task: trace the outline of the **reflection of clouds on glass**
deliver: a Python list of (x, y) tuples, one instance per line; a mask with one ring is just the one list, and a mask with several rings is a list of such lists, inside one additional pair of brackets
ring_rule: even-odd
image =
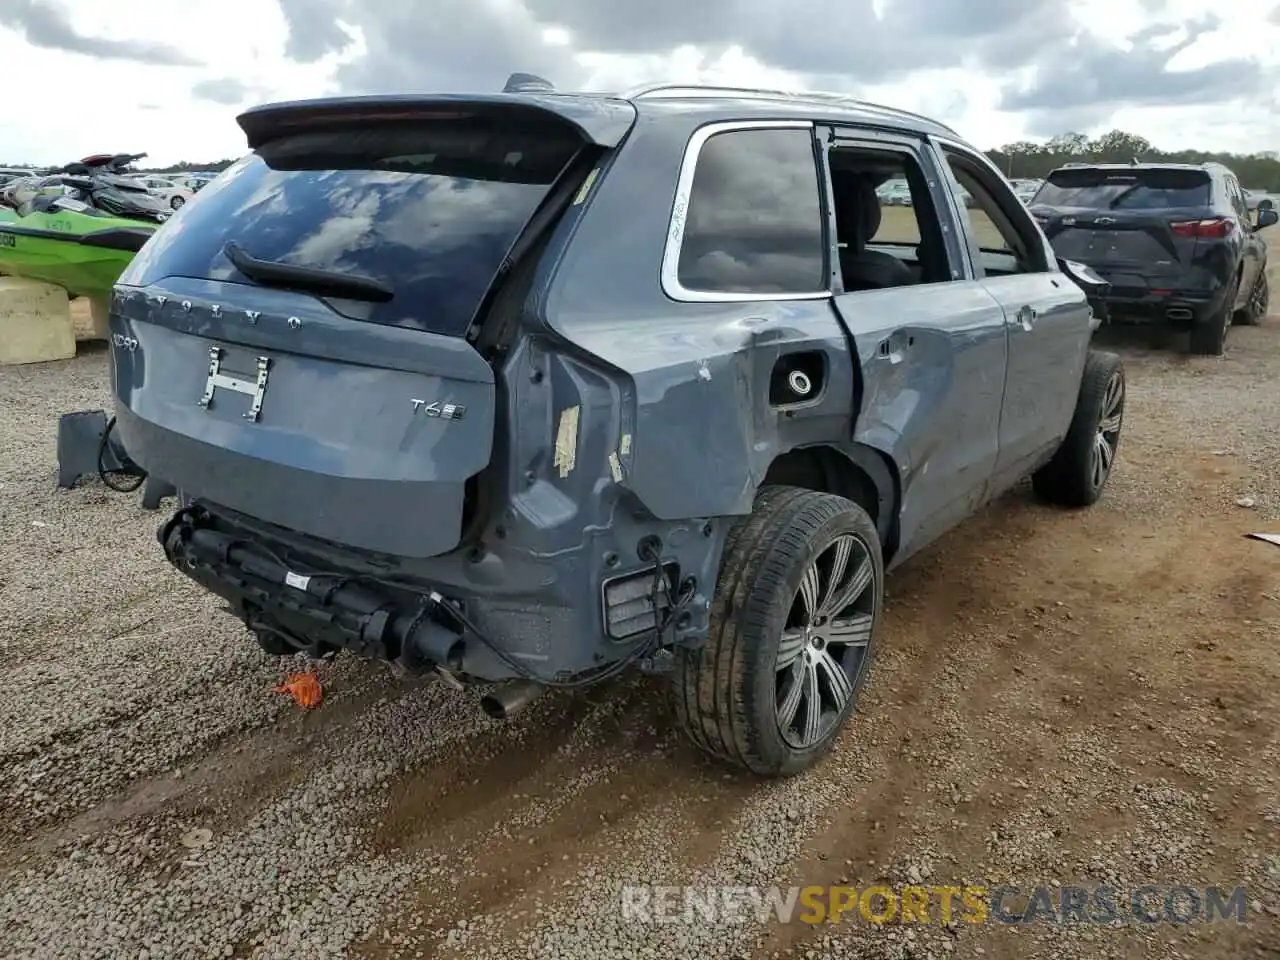
[(737, 130), (715, 135), (704, 144), (697, 162), (679, 268), (680, 282), (693, 289), (771, 293), (808, 292), (825, 288), (823, 230), (811, 133), (808, 129)]
[(265, 173), (258, 180), (255, 188), (229, 216), (235, 220), (243, 220), (247, 218), (260, 218), (284, 214), (287, 210), (283, 187), (283, 179), (278, 173)]
[[(150, 251), (132, 274), (152, 282), (175, 275), (247, 282), (221, 253), (227, 241), (233, 240), (254, 257), (374, 279), (388, 284), (395, 294), (390, 302), (369, 307), (368, 320), (460, 334), (467, 325), (509, 249), (551, 185), (544, 183), (512, 183), (500, 179), (520, 132), (440, 130), (368, 136), (358, 141), (300, 143), (278, 153), (330, 169), (276, 169), (257, 156), (238, 162), (186, 211), (178, 231)], [(384, 158), (404, 153), (402, 140), (423, 140), (419, 154), (435, 156), (437, 172), (380, 169)], [(536, 162), (559, 170), (576, 144), (539, 141)], [(529, 170), (513, 171), (526, 180)]]
[(347, 189), (333, 193), (334, 214), (322, 222), (315, 231), (301, 239), (284, 259), (296, 262), (330, 268), (338, 266), (344, 257), (368, 248), (377, 240), (374, 230), (374, 223), (382, 204), (382, 198), (376, 192)]
[[(484, 184), (478, 190), (475, 181), (442, 178), (434, 184), (429, 196), (430, 203), (398, 205), (391, 208), (387, 219), (380, 227), (382, 236), (390, 242), (412, 245), (423, 243), (456, 242), (468, 232), (486, 234), (510, 221), (511, 212), (494, 203), (495, 184)], [(526, 205), (519, 197), (531, 193), (526, 189), (510, 190), (511, 199), (519, 208)], [(470, 224), (471, 231), (458, 231), (460, 220)]]

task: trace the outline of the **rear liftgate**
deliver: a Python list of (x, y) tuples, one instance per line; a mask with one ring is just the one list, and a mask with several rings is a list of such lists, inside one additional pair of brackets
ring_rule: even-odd
[(114, 352), (117, 407), (123, 445), (142, 467), (182, 490), (185, 505), (159, 533), (169, 560), (229, 603), (253, 628), (319, 654), (337, 647), (414, 666), (457, 663), (464, 614), (438, 616), (444, 599), (387, 579), (321, 570), (307, 550), (286, 551), (283, 542), (340, 545), (371, 561), (434, 557), (454, 551), (476, 519), (476, 478), (491, 465), (497, 402), (494, 369), (478, 347), (495, 346), (491, 332), (475, 325), (533, 240), (553, 224), (601, 148), (617, 145), (635, 118), (629, 103), (518, 95), (321, 101), (251, 111), (240, 120), (256, 153), (236, 164), (183, 213), (182, 230), (161, 232), (121, 279), (113, 305), (112, 329), (137, 346)]

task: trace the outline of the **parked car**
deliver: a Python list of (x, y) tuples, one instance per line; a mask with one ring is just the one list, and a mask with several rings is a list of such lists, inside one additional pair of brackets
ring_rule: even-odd
[(877, 191), (882, 203), (891, 206), (905, 206), (911, 204), (912, 199), (909, 187), (905, 180), (895, 179), (887, 182), (879, 187)]
[(174, 210), (180, 209), (193, 195), (193, 191), (185, 186), (160, 176), (134, 177), (150, 194), (161, 200)]
[(1243, 192), (1246, 202), (1247, 207), (1251, 212), (1260, 209), (1274, 208), (1276, 204), (1276, 198), (1266, 191), (1260, 190), (1252, 190), (1244, 189)]
[(41, 175), (38, 170), (30, 168), (0, 168), (0, 186), (18, 179), (28, 179)]
[(1024, 204), (1030, 202), (1042, 185), (1044, 181), (1037, 179), (1020, 179), (1011, 181), (1015, 194)]
[(196, 194), (214, 180), (216, 175), (195, 175), (178, 181), (182, 186)]
[(168, 173), (153, 175), (156, 177), (187, 191), (189, 195), (196, 193), (210, 182), (215, 175), (199, 173)]
[(1060, 256), (1089, 265), (1113, 285), (1107, 299), (1109, 315), (1117, 319), (1165, 322), (1190, 331), (1190, 349), (1196, 354), (1221, 355), (1231, 322), (1256, 323), (1266, 316), (1268, 304), (1267, 243), (1256, 231), (1277, 221), (1276, 211), (1269, 207), (1250, 213), (1236, 176), (1222, 164), (1137, 163), (1080, 165), (1052, 172), (1030, 207)]
[[(491, 716), (508, 717), (543, 691), (597, 682), (632, 667), (669, 673), (678, 721), (701, 749), (764, 775), (796, 774), (822, 756), (852, 712), (882, 629), (885, 574), (1029, 474), (1043, 499), (1076, 508), (1098, 500), (1112, 468), (1125, 412), (1125, 377), (1118, 357), (1091, 349), (1094, 298), (1107, 286), (1087, 269), (1060, 261), (996, 167), (949, 128), (909, 113), (828, 96), (656, 85), (613, 96), (556, 93), (337, 99), (261, 106), (238, 117), (252, 150), (184, 213), (184, 230), (160, 231), (120, 279), (111, 309), (117, 427), (131, 458), (180, 491), (180, 506), (158, 533), (167, 558), (184, 574), (222, 598), (269, 653), (325, 655), (346, 649), (459, 684), (499, 682), (482, 700)], [(912, 189), (918, 238), (876, 242), (882, 210), (875, 187), (898, 176)], [(975, 198), (967, 210), (953, 183)]]

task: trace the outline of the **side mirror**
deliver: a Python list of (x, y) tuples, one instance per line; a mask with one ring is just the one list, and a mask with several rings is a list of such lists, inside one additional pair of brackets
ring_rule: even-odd
[(1057, 261), (1060, 270), (1070, 279), (1085, 292), (1090, 299), (1104, 297), (1111, 291), (1111, 284), (1087, 265), (1058, 256)]
[(1265, 197), (1260, 199), (1257, 205), (1257, 210), (1270, 210), (1274, 208), (1274, 202), (1270, 197)]
[(1280, 222), (1280, 214), (1272, 207), (1263, 207), (1260, 205), (1255, 214), (1255, 224), (1256, 228), (1260, 229), (1272, 226)]
[(1097, 330), (1109, 317), (1105, 298), (1111, 292), (1112, 284), (1097, 273), (1090, 267), (1084, 264), (1059, 257), (1056, 258), (1059, 269), (1083, 291), (1092, 311), (1090, 326), (1091, 330)]

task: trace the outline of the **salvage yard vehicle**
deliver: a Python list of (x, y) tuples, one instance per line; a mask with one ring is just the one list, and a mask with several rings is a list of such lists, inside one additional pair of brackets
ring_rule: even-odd
[[(880, 632), (885, 574), (1029, 474), (1043, 499), (1072, 507), (1093, 504), (1110, 476), (1122, 425), (1126, 384), (1119, 358), (1089, 347), (1105, 283), (1086, 268), (1060, 260), (997, 169), (949, 128), (910, 113), (829, 95), (655, 85), (613, 96), (538, 92), (324, 99), (256, 107), (238, 117), (251, 149), (142, 251), (116, 287), (111, 314), (118, 433), (134, 461), (180, 490), (180, 506), (157, 534), (171, 564), (221, 598), (271, 654), (355, 652), (458, 684), (494, 682), (481, 704), (491, 716), (508, 717), (548, 688), (579, 687), (634, 668), (669, 674), (677, 722), (703, 750), (763, 775), (794, 775), (822, 757), (853, 710)], [(882, 211), (876, 187), (898, 177), (909, 186), (911, 205)]]
[(1229, 328), (1234, 321), (1254, 325), (1266, 317), (1268, 308), (1267, 244), (1257, 231), (1278, 221), (1270, 202), (1251, 212), (1236, 176), (1222, 164), (1131, 163), (1074, 165), (1053, 170), (1029, 205), (1059, 256), (1087, 264), (1112, 284), (1106, 302), (1112, 319), (1163, 322), (1188, 332), (1191, 352), (1209, 356), (1223, 353)]
[(160, 199), (171, 208), (175, 210), (179, 209), (189, 201), (194, 191), (179, 182), (161, 176), (137, 177), (136, 178), (145, 188), (149, 192)]
[(1016, 196), (1025, 203), (1029, 202), (1035, 195), (1042, 185), (1043, 181), (1036, 179), (1018, 179), (1010, 181)]
[(910, 205), (911, 197), (909, 186), (905, 181), (894, 179), (881, 185), (876, 189), (882, 205), (897, 206)]

